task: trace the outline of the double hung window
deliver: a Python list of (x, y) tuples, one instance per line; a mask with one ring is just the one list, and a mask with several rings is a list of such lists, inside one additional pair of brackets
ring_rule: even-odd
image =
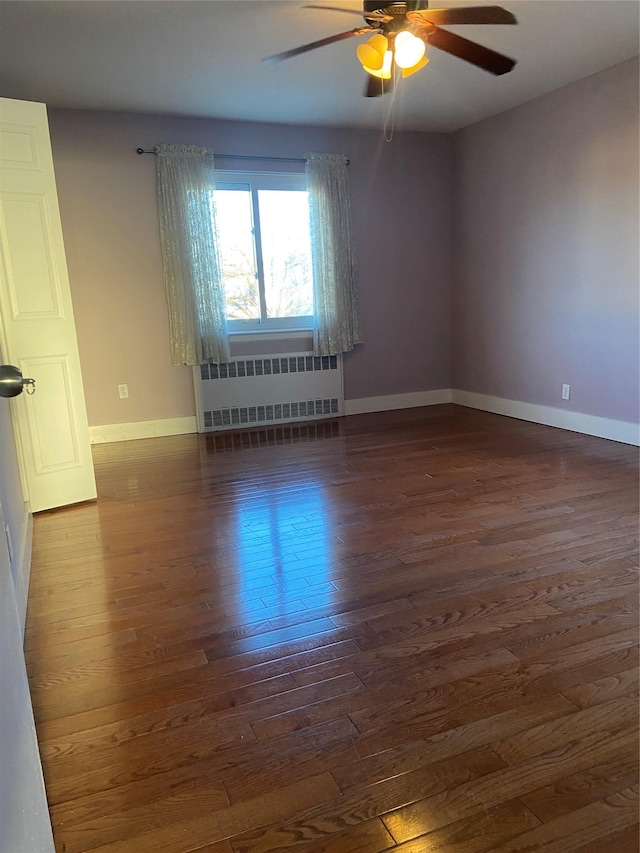
[(230, 332), (311, 328), (313, 316), (313, 290), (308, 197), (305, 174), (218, 172), (213, 193), (215, 203), (218, 243), (226, 300), (226, 313)]

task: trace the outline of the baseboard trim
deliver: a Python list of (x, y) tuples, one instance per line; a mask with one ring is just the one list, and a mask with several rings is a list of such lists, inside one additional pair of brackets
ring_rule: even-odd
[(95, 426), (89, 427), (91, 444), (99, 444), (142, 439), (156, 437), (186, 434), (197, 432), (197, 424), (195, 415), (187, 417)]
[(33, 533), (33, 516), (29, 504), (25, 502), (21, 530), (20, 541), (16, 571), (16, 585), (15, 594), (21, 639), (24, 639), (24, 635), (32, 555)]
[[(454, 389), (438, 389), (428, 391), (345, 400), (344, 407), (345, 415), (352, 415), (452, 403), (514, 418), (555, 427), (636, 446), (640, 445), (640, 425), (561, 409)], [(107, 425), (90, 427), (91, 444), (97, 444), (193, 433), (197, 432), (196, 416), (187, 417)]]
[(452, 390), (452, 402), (464, 406), (524, 420), (636, 446), (640, 445), (640, 425), (629, 422), (610, 419), (557, 408), (458, 390)]
[(434, 405), (452, 402), (451, 389), (438, 389), (429, 391), (415, 392), (393, 395), (345, 400), (344, 406), (346, 415), (360, 414)]

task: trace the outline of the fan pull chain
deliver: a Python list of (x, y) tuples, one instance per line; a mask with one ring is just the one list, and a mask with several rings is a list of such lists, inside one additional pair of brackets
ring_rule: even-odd
[[(383, 103), (383, 131), (385, 142), (390, 143), (392, 140), (394, 135), (395, 115), (395, 101), (397, 92), (398, 84), (400, 77), (394, 69), (394, 74), (396, 74), (396, 78), (393, 82), (394, 84), (388, 109), (385, 109), (384, 100)], [(384, 79), (382, 82), (384, 95)]]

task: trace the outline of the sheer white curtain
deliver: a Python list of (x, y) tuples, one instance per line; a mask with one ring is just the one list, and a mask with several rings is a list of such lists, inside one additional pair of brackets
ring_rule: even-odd
[(309, 197), (310, 221), (314, 286), (314, 351), (316, 355), (331, 355), (348, 351), (361, 342), (358, 313), (358, 299), (355, 281), (354, 254), (352, 242), (351, 213), (347, 169), (347, 159), (344, 155), (316, 154), (306, 154), (306, 169)]
[(213, 198), (214, 174), (213, 152), (209, 149), (193, 146), (163, 144), (156, 148), (156, 180), (163, 268), (169, 314), (172, 364), (194, 365), (206, 362), (223, 362), (229, 360), (229, 351), (224, 288), (218, 251)]

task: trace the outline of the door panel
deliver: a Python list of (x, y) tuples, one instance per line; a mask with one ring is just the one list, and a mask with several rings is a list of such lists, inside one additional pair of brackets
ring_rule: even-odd
[(22, 394), (11, 401), (13, 419), (18, 445), (24, 489), (33, 512), (94, 498), (96, 493), (78, 350), (55, 182), (45, 105), (0, 98), (0, 310), (2, 314), (2, 346), (7, 362), (18, 366), (24, 375), (36, 379), (36, 395)]
[[(12, 319), (30, 320), (39, 318), (64, 319), (61, 303), (60, 285), (52, 250), (51, 220), (45, 196), (24, 197), (2, 192), (0, 199), (0, 221), (2, 225), (0, 233), (5, 261), (5, 267), (12, 311)], [(31, 235), (28, 252), (23, 250), (22, 242), (25, 234)], [(29, 282), (29, 287), (20, 286), (25, 282)]]

